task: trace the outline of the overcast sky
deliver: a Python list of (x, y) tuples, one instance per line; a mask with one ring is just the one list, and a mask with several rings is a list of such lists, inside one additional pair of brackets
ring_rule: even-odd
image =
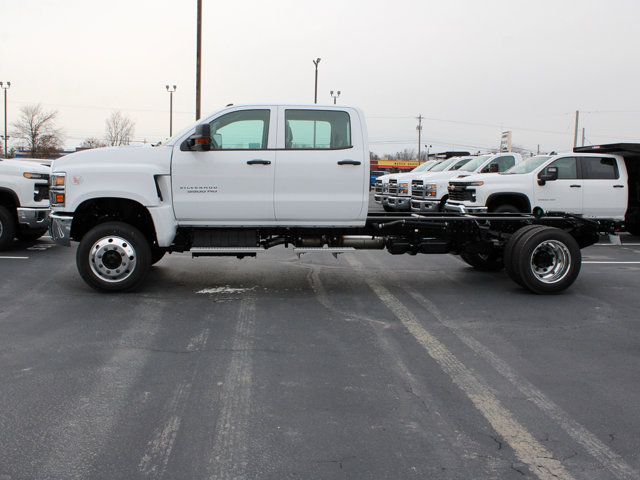
[[(574, 111), (579, 108), (588, 143), (640, 140), (640, 64), (638, 60), (640, 1), (636, 0), (341, 0), (239, 0), (231, 1), (203, 0), (203, 112), (211, 112), (227, 104), (282, 102), (309, 103), (313, 102), (314, 58), (319, 57), (319, 102), (330, 103), (329, 90), (342, 90), (339, 103), (361, 107), (367, 115), (372, 151), (383, 153), (417, 146), (415, 116), (424, 115), (423, 143), (433, 144), (435, 149), (498, 147), (501, 130), (513, 130), (513, 143), (532, 149), (567, 150), (572, 146)], [(121, 110), (136, 120), (135, 140), (157, 141), (168, 135), (168, 83), (178, 85), (174, 100), (174, 131), (193, 123), (195, 108), (195, 32), (196, 0), (0, 0), (0, 80), (13, 82), (9, 94), (9, 120), (15, 119), (21, 105), (38, 102), (59, 112), (59, 125), (65, 129), (67, 147), (78, 145), (86, 136), (104, 136), (104, 120), (114, 110)]]

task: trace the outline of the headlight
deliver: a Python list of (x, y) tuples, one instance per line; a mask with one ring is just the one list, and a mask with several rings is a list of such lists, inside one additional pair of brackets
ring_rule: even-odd
[(400, 194), (408, 194), (409, 192), (409, 183), (407, 182), (400, 182), (398, 185), (399, 190), (398, 190)]
[(50, 186), (53, 187), (64, 187), (66, 182), (66, 174), (64, 173), (56, 173), (51, 175), (50, 180)]
[(426, 184), (425, 187), (425, 193), (426, 197), (437, 197), (438, 185), (439, 184)]
[(23, 175), (24, 178), (35, 180), (47, 180), (49, 179), (49, 175), (47, 174), (32, 172), (24, 172)]
[(482, 181), (472, 181), (474, 182), (470, 182), (466, 183), (466, 186), (480, 186), (484, 185), (484, 182)]

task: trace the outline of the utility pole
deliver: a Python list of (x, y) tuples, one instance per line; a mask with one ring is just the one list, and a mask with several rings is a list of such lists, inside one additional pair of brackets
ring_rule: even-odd
[(420, 114), (417, 118), (419, 122), (416, 128), (416, 129), (418, 133), (418, 162), (420, 162), (421, 158), (421, 138), (422, 124), (422, 120), (424, 117)]
[(169, 127), (170, 131), (169, 137), (173, 136), (172, 135), (172, 129), (173, 101), (173, 94), (176, 90), (177, 88), (175, 84), (171, 87), (168, 85), (166, 85), (166, 90), (169, 92), (170, 96), (170, 123)]
[(330, 94), (333, 99), (333, 103), (335, 106), (337, 102), (336, 101), (339, 96), (340, 96), (341, 92), (342, 91), (337, 91), (335, 96), (334, 94), (334, 91), (332, 90), (331, 89)]
[(196, 57), (196, 114), (195, 112), (196, 121), (200, 119), (201, 113), (201, 43), (202, 21), (202, 0), (197, 0), (197, 34)]
[(582, 130), (582, 141), (581, 145), (584, 146), (585, 146), (585, 127), (583, 127)]
[(6, 86), (0, 80), (0, 86), (4, 91), (4, 157), (7, 158), (7, 146), (8, 142), (7, 123), (7, 90), (11, 87), (11, 82), (6, 82)]
[(537, 155), (541, 154), (540, 153), (540, 144), (537, 144)]
[(320, 63), (321, 59), (322, 58), (317, 58), (316, 60), (312, 60), (315, 66), (315, 79), (314, 100), (314, 104), (317, 104), (317, 100), (318, 80), (318, 64)]
[(575, 115), (575, 119), (574, 138), (574, 148), (577, 147), (578, 138), (579, 120), (579, 112), (580, 111), (576, 110)]

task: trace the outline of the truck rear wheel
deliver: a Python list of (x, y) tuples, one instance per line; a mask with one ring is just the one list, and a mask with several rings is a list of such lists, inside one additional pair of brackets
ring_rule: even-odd
[(580, 271), (581, 265), (581, 252), (577, 241), (568, 233), (560, 229), (551, 227), (543, 227), (535, 229), (530, 229), (517, 240), (511, 256), (511, 266), (521, 281), (521, 285), (531, 291), (538, 294), (552, 294), (561, 292), (574, 283)]
[(463, 260), (471, 266), (478, 270), (485, 271), (499, 271), (504, 267), (502, 256), (498, 252), (482, 253), (474, 253), (462, 252), (460, 255)]
[(5, 207), (0, 205), (0, 250), (4, 250), (10, 247), (14, 239), (16, 231), (16, 224), (15, 219), (11, 212)]
[(151, 264), (151, 251), (149, 243), (142, 233), (135, 227), (122, 222), (108, 222), (97, 226), (92, 229), (83, 237), (77, 250), (76, 259), (78, 271), (87, 284), (98, 290), (111, 292), (124, 291), (131, 291), (139, 287), (145, 279)]
[(512, 262), (515, 247), (522, 236), (528, 232), (535, 229), (544, 228), (544, 225), (527, 225), (514, 232), (506, 243), (503, 255), (505, 270), (507, 274), (510, 278), (521, 286), (524, 286), (518, 272), (514, 267), (514, 262)]

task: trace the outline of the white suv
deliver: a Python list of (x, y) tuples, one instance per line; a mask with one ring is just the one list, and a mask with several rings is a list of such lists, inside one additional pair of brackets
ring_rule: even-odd
[(624, 159), (618, 155), (568, 153), (550, 156), (542, 155), (529, 158), (502, 174), (475, 175), (461, 179), (451, 180), (449, 188), (449, 198), (446, 204), (446, 210), (461, 212), (531, 212), (538, 207), (544, 211), (569, 213), (598, 218), (624, 219), (628, 201), (628, 177)]

